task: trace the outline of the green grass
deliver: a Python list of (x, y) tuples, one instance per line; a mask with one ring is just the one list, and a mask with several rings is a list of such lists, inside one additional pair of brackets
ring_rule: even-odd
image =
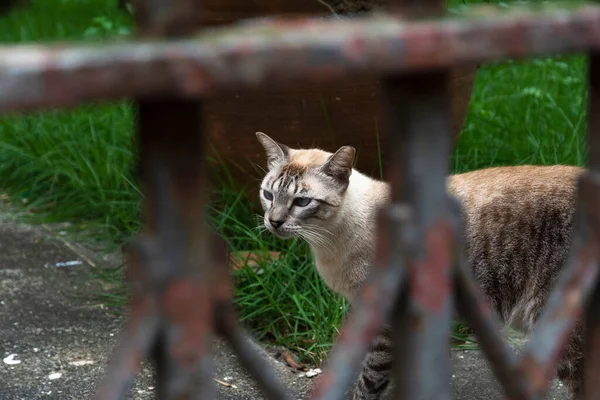
[[(16, 201), (31, 210), (34, 221), (76, 221), (76, 228), (102, 227), (97, 237), (116, 246), (139, 230), (138, 209), (140, 197), (133, 174), (132, 141), (132, 109), (128, 101), (89, 105), (66, 111), (54, 111), (0, 118), (0, 179), (2, 189)], [(581, 55), (523, 62), (511, 62), (481, 67), (475, 87), (471, 108), (459, 143), (452, 159), (452, 170), (459, 172), (496, 165), (533, 164), (583, 164), (585, 160), (584, 134), (585, 124), (585, 60)], [(258, 274), (248, 267), (235, 273), (236, 301), (245, 324), (260, 338), (289, 346), (308, 360), (317, 361), (323, 358), (332, 342), (347, 308), (346, 303), (327, 289), (314, 269), (307, 245), (300, 241), (280, 242), (256, 228), (261, 225), (256, 206), (248, 203), (234, 184), (225, 179), (213, 193), (214, 203), (210, 213), (212, 226), (227, 239), (233, 250), (275, 250), (284, 254), (284, 259), (262, 266), (264, 273)], [(114, 0), (34, 0), (28, 8), (0, 17), (0, 42), (7, 43), (60, 40), (91, 40), (127, 34), (130, 26), (130, 17), (118, 11)], [(106, 304), (122, 304), (125, 292), (118, 291), (102, 294)], [(102, 271), (102, 279), (121, 282), (121, 269)]]
[(586, 85), (586, 58), (581, 56), (548, 58), (525, 62), (511, 62), (482, 68), (479, 72), (473, 94), (471, 106), (461, 137), (453, 158), (453, 168), (456, 173), (496, 165), (535, 164), (563, 164), (584, 165), (586, 157), (585, 149)]

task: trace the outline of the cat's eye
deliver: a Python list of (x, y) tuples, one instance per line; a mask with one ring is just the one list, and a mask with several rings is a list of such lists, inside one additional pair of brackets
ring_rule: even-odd
[(295, 198), (293, 204), (296, 206), (300, 207), (304, 207), (308, 205), (312, 200), (311, 198), (303, 197), (298, 197), (300, 198)]
[(274, 200), (273, 199), (273, 194), (270, 192), (266, 190), (263, 190), (263, 194), (266, 199), (270, 201)]

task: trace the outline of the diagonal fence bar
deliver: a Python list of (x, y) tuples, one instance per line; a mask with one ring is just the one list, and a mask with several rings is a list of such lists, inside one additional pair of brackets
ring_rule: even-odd
[[(131, 388), (135, 375), (139, 372), (141, 360), (147, 358), (155, 340), (160, 320), (156, 311), (156, 302), (153, 296), (147, 295), (146, 290), (141, 290), (142, 279), (136, 278), (133, 282), (133, 292), (129, 310), (129, 317), (124, 327), (119, 341), (112, 354), (105, 376), (99, 385), (94, 396), (94, 400), (113, 400), (125, 398)], [(130, 253), (129, 270), (140, 269), (139, 261), (132, 260)]]
[(267, 399), (276, 400), (291, 400), (290, 396), (279, 382), (268, 364), (262, 359), (253, 346), (249, 337), (239, 325), (235, 314), (230, 306), (217, 307), (217, 327), (222, 336), (226, 339), (238, 356), (242, 365), (256, 381), (258, 386)]

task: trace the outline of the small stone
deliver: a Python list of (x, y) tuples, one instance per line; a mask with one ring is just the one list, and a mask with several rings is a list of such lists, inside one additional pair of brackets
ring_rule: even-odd
[(90, 365), (95, 363), (95, 361), (91, 360), (77, 360), (79, 361), (74, 361), (69, 363), (70, 365), (77, 366)]
[(20, 364), (21, 362), (21, 360), (17, 360), (14, 358), (18, 356), (15, 354), (11, 354), (9, 355), (3, 359), (3, 362), (8, 365), (13, 365)]
[(317, 369), (310, 369), (310, 370), (306, 372), (305, 376), (309, 378), (311, 378), (318, 375), (322, 373), (322, 370), (319, 368), (315, 368)]
[(62, 377), (62, 373), (57, 372), (55, 373), (51, 373), (48, 377), (48, 379), (53, 380), (54, 380), (58, 379)]

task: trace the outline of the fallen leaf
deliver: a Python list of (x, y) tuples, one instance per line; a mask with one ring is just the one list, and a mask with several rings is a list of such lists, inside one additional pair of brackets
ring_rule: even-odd
[(238, 389), (238, 387), (236, 385), (213, 378), (214, 381), (226, 387), (232, 387), (230, 388)]
[(304, 368), (302, 364), (297, 361), (297, 357), (294, 356), (291, 352), (287, 351), (285, 351), (282, 355), (283, 360), (291, 367), (295, 369), (300, 370)]

